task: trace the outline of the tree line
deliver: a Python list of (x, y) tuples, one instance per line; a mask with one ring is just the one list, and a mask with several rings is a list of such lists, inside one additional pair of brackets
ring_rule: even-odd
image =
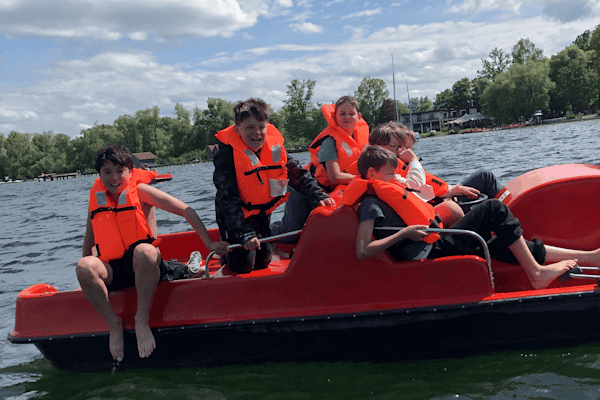
[(464, 78), (454, 83), (451, 89), (447, 89), (436, 95), (433, 107), (437, 109), (461, 109), (471, 102), (478, 105), (484, 115), (493, 117), (498, 124), (510, 124), (531, 116), (537, 110), (541, 110), (546, 118), (558, 117), (573, 113), (591, 113), (599, 111), (600, 79), (600, 24), (593, 31), (587, 30), (573, 41), (571, 45), (549, 58), (544, 57), (542, 50), (538, 48), (528, 39), (521, 39), (513, 47), (510, 53), (497, 48), (490, 51), (488, 59), (482, 59), (482, 67), (474, 79)]
[[(380, 123), (395, 120), (400, 114), (431, 111), (435, 109), (465, 109), (470, 104), (478, 104), (485, 115), (493, 117), (497, 124), (513, 123), (524, 117), (529, 117), (537, 110), (542, 110), (546, 117), (563, 115), (567, 113), (594, 112), (599, 109), (600, 63), (600, 24), (592, 31), (586, 31), (575, 39), (571, 45), (549, 59), (528, 39), (520, 39), (509, 54), (498, 48), (491, 50), (488, 59), (482, 59), (482, 68), (472, 80), (466, 77), (456, 81), (452, 87), (437, 94), (433, 103), (426, 97), (412, 98), (407, 103), (391, 100), (384, 80), (370, 77), (363, 78), (353, 95), (359, 101), (361, 114), (371, 128)], [(44, 173), (60, 173), (77, 171), (92, 172), (95, 152), (108, 144), (123, 145), (133, 152), (151, 152), (156, 155), (160, 164), (177, 164), (205, 158), (207, 146), (217, 143), (214, 134), (234, 123), (233, 103), (220, 98), (207, 98), (207, 109), (195, 108), (191, 113), (177, 102), (173, 117), (160, 116), (160, 108), (154, 107), (138, 111), (133, 115), (119, 116), (112, 125), (96, 123), (73, 139), (62, 133), (47, 132), (30, 134), (12, 131), (6, 137), (0, 132), (0, 178), (29, 179)], [(293, 80), (287, 87), (287, 97), (281, 110), (271, 110), (270, 121), (282, 132), (288, 147), (308, 144), (328, 125), (321, 111), (321, 103), (314, 104), (312, 100), (316, 80)]]

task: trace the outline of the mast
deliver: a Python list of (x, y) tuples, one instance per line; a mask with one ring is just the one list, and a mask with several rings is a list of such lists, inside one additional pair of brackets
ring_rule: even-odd
[(407, 77), (406, 77), (407, 95), (408, 99), (409, 117), (410, 118), (409, 123), (410, 124), (409, 129), (413, 130), (412, 117), (412, 111), (408, 84)]
[(394, 66), (393, 53), (391, 56), (392, 60), (393, 80), (393, 86), (394, 102), (394, 106), (396, 122), (399, 124), (400, 123), (399, 118), (396, 100), (396, 93), (395, 74), (395, 70)]

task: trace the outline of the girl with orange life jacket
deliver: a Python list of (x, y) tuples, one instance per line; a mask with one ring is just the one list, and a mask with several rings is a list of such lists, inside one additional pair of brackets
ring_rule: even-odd
[(330, 192), (339, 184), (346, 184), (354, 177), (347, 173), (347, 169), (358, 157), (362, 149), (368, 142), (368, 126), (358, 110), (358, 102), (350, 96), (344, 96), (337, 101), (335, 105), (329, 104), (323, 106), (322, 111), (329, 125), (313, 141), (309, 147), (309, 151), (311, 155), (311, 162), (306, 166), (326, 191)]

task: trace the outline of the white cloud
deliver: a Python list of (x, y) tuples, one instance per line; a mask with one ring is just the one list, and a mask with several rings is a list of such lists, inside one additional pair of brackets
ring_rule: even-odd
[(296, 23), (288, 25), (294, 30), (294, 31), (302, 33), (322, 33), (323, 31), (323, 27), (314, 24), (309, 22), (304, 22), (302, 23)]
[(512, 11), (516, 13), (519, 13), (523, 2), (518, 0), (465, 0), (459, 5), (450, 7), (449, 11), (452, 13), (464, 13), (462, 12), (475, 13), (496, 10), (503, 10)]
[[(236, 0), (193, 1), (189, 0), (154, 0), (150, 2), (141, 0), (118, 1), (114, 0), (50, 0), (46, 1), (30, 0), (15, 0), (11, 2), (0, 2), (0, 33), (14, 37), (33, 35), (34, 36), (68, 38), (90, 38), (108, 41), (118, 40), (126, 35), (136, 40), (146, 40), (149, 35), (155, 35), (161, 37), (177, 35), (218, 36), (230, 37), (235, 31), (255, 25), (259, 12), (268, 12), (264, 8), (265, 1), (251, 1), (256, 7), (244, 13)], [(276, 5), (280, 7), (289, 7), (290, 0), (282, 0)]]
[(354, 13), (349, 14), (342, 17), (341, 19), (360, 18), (364, 17), (368, 17), (376, 14), (380, 14), (381, 12), (381, 7), (380, 7), (373, 10), (366, 10)]
[(0, 108), (0, 118), (14, 120), (18, 121), (29, 120), (37, 120), (40, 118), (36, 112), (29, 110), (13, 110)]

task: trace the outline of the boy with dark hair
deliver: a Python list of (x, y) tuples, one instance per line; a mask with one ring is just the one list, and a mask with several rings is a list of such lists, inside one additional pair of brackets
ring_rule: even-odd
[(90, 192), (89, 209), (83, 246), (83, 256), (77, 264), (76, 273), (84, 295), (101, 315), (109, 326), (109, 349), (114, 360), (121, 361), (124, 356), (123, 331), (121, 318), (116, 314), (109, 301), (108, 292), (135, 285), (137, 294), (137, 308), (135, 316), (135, 330), (140, 358), (148, 357), (157, 346), (149, 325), (149, 314), (153, 296), (157, 283), (165, 276), (165, 268), (159, 249), (153, 245), (156, 237), (156, 226), (149, 222), (149, 216), (155, 206), (172, 213), (183, 216), (195, 230), (210, 251), (215, 251), (219, 254), (225, 254), (229, 251), (227, 242), (212, 242), (204, 225), (194, 210), (181, 201), (149, 185), (157, 172), (133, 168), (133, 156), (125, 147), (110, 145), (96, 153), (95, 167), (99, 174)]
[[(288, 185), (307, 199), (310, 210), (319, 205), (333, 204), (333, 200), (321, 189), (307, 170), (301, 168), (295, 160), (288, 158), (283, 144), (285, 140), (275, 126), (268, 123), (269, 116), (267, 104), (261, 100), (250, 99), (243, 102), (238, 102), (234, 108), (235, 124), (217, 133), (216, 137), (220, 141), (218, 153), (214, 157), (214, 171), (213, 180), (217, 190), (215, 200), (217, 221), (222, 237), (232, 243), (242, 244), (243, 248), (236, 249), (226, 256), (226, 262), (231, 270), (238, 273), (246, 273), (267, 267), (272, 258), (272, 247), (270, 243), (261, 244), (258, 238), (271, 236), (270, 215), (277, 207), (285, 202), (289, 196), (286, 192)], [(294, 222), (301, 226), (305, 223), (307, 215)]]
[[(361, 155), (357, 164), (362, 178), (354, 180), (347, 188), (342, 199), (342, 204), (351, 205), (361, 200), (363, 194), (374, 192), (376, 196), (367, 196), (362, 201), (358, 210), (360, 220), (356, 243), (356, 254), (359, 259), (368, 258), (386, 249), (390, 249), (390, 253), (396, 260), (413, 260), (470, 254), (482, 256), (482, 252), (476, 239), (466, 235), (441, 234), (439, 238), (422, 230), (428, 228), (433, 208), (427, 203), (411, 201), (411, 193), (406, 190), (406, 186), (394, 183), (397, 161), (394, 154), (378, 146), (368, 146)], [(496, 199), (486, 201), (475, 207), (455, 224), (451, 228), (475, 231), (487, 241), (494, 232), (497, 238), (490, 244), (490, 253), (493, 258), (506, 262), (518, 262), (524, 269), (534, 289), (546, 288), (553, 280), (575, 266), (578, 260), (585, 264), (600, 266), (600, 249), (592, 251), (583, 251), (566, 249), (545, 245), (540, 240), (526, 241), (523, 237), (519, 222), (504, 203)], [(379, 226), (405, 227), (392, 234), (373, 230)], [(419, 208), (422, 203), (431, 209)], [(542, 265), (546, 261), (554, 264)]]

